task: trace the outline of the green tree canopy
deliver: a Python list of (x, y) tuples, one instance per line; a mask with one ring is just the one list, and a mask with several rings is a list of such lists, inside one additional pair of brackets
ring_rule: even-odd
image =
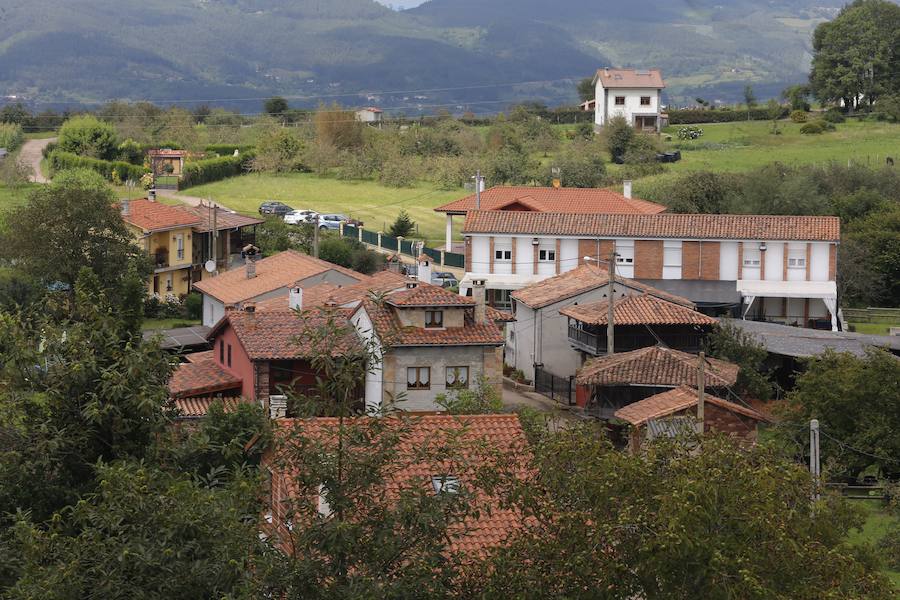
[(62, 125), (59, 132), (58, 147), (62, 150), (76, 154), (106, 160), (110, 160), (115, 158), (117, 146), (117, 134), (113, 125), (99, 120), (90, 114), (71, 118)]
[(592, 77), (587, 77), (580, 80), (577, 85), (577, 92), (581, 102), (586, 102), (595, 98), (595, 88)]
[(284, 97), (276, 96), (266, 100), (264, 104), (264, 110), (267, 114), (280, 120), (288, 110), (289, 106), (287, 101)]
[(810, 80), (814, 94), (821, 102), (832, 102), (843, 101), (846, 107), (856, 108), (860, 99), (870, 104), (883, 95), (900, 92), (900, 75), (896, 66), (900, 60), (900, 6), (886, 0), (856, 0), (843, 8), (836, 19), (818, 25), (813, 36), (813, 61)]
[(416, 225), (405, 209), (401, 209), (397, 217), (390, 227), (388, 232), (390, 236), (399, 237), (410, 237), (415, 231)]

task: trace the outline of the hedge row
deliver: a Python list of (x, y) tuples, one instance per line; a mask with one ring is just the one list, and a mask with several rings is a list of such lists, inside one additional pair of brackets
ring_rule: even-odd
[(5, 148), (7, 151), (12, 152), (17, 149), (24, 141), (24, 134), (21, 126), (14, 123), (0, 123), (0, 148)]
[[(668, 109), (669, 125), (734, 122), (748, 120), (748, 111), (714, 109), (710, 110), (698, 109)], [(772, 116), (767, 108), (758, 108), (749, 111), (749, 120), (771, 120)], [(790, 112), (790, 107), (781, 107), (778, 118), (785, 118)]]
[(255, 157), (255, 152), (249, 151), (238, 157), (230, 156), (225, 156), (186, 163), (178, 189), (183, 189), (193, 186), (217, 181), (225, 178), (242, 174), (248, 169), (250, 161)]
[(233, 155), (236, 149), (241, 154), (255, 150), (255, 147), (251, 145), (218, 144), (211, 144), (206, 146), (204, 150), (209, 153), (215, 153), (221, 156), (229, 155)]
[(110, 181), (114, 180), (113, 173), (115, 172), (121, 181), (132, 179), (136, 181), (140, 179), (147, 170), (141, 166), (134, 165), (121, 161), (108, 161), (82, 156), (56, 149), (52, 151), (48, 157), (50, 167), (53, 172), (76, 168), (86, 168), (94, 170)]

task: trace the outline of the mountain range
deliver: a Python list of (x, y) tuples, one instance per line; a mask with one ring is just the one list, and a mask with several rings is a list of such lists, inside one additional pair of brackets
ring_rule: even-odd
[(817, 24), (836, 15), (841, 0), (630, 0), (433, 0), (401, 12), (371, 0), (7, 0), (0, 7), (0, 96), (23, 98), (37, 107), (88, 105), (110, 99), (146, 99), (162, 102), (205, 103), (258, 111), (263, 98), (275, 94), (287, 96), (295, 106), (315, 106), (318, 102), (335, 100), (346, 105), (374, 104), (409, 114), (447, 107), (453, 112), (493, 113), (513, 101), (576, 102), (574, 82), (603, 66), (660, 67), (667, 78), (669, 101), (682, 104), (698, 96), (726, 101), (738, 99), (746, 82), (754, 85), (758, 97), (774, 96), (786, 85), (805, 80), (810, 58), (810, 35)]

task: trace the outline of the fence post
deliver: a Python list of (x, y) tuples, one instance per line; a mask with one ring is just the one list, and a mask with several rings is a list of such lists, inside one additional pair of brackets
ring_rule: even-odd
[(344, 237), (344, 223), (345, 222), (341, 221), (339, 223), (339, 231), (340, 237)]
[(380, 231), (378, 232), (377, 233), (377, 245), (380, 249), (381, 248), (382, 234), (382, 232)]
[(398, 254), (402, 254), (402, 246), (403, 236), (398, 236), (397, 239), (397, 252)]
[(358, 229), (358, 241), (362, 242), (363, 236), (363, 228), (361, 225)]
[(442, 250), (440, 252), (440, 263), (441, 267), (444, 267), (445, 263), (445, 252), (446, 251)]

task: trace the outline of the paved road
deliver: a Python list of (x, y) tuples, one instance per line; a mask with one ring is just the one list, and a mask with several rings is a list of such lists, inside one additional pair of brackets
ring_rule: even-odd
[(37, 183), (47, 183), (50, 181), (41, 174), (40, 164), (43, 158), (42, 151), (48, 144), (57, 140), (57, 138), (47, 138), (43, 139), (26, 140), (19, 154), (19, 160), (31, 167), (32, 173), (29, 177), (29, 181)]

